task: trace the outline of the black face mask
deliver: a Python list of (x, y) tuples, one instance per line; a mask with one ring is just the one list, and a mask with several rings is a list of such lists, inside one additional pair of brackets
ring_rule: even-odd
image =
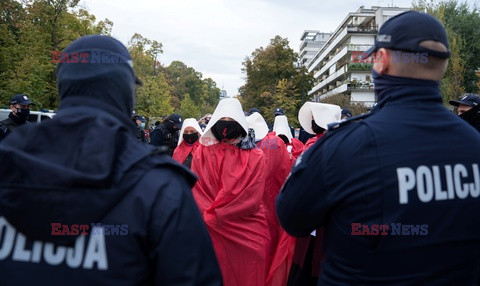
[(246, 135), (246, 133), (239, 123), (235, 121), (228, 121), (218, 120), (212, 128), (212, 132), (216, 139), (221, 142), (224, 141), (232, 140)]
[(191, 145), (191, 144), (195, 143), (198, 139), (199, 138), (198, 133), (194, 132), (196, 133), (188, 134), (183, 134), (183, 138), (185, 142)]
[(30, 113), (30, 109), (28, 108), (17, 108), (16, 116), (23, 120), (27, 120)]
[(282, 140), (285, 144), (289, 144), (289, 140), (288, 139), (285, 135), (281, 134), (277, 136), (282, 139)]
[(314, 133), (318, 135), (318, 134), (322, 134), (325, 130), (325, 129), (317, 125), (313, 119), (312, 120), (312, 129), (314, 132)]

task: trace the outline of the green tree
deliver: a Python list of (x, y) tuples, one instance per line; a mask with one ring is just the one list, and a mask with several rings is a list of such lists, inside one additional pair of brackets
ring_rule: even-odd
[(168, 84), (162, 74), (157, 76), (150, 76), (144, 77), (143, 81), (144, 85), (141, 87), (137, 87), (135, 95), (135, 107), (136, 113), (144, 116), (151, 117), (159, 117), (173, 113), (174, 110), (171, 104), (171, 97), (170, 92)]
[(72, 41), (81, 36), (96, 33), (108, 33), (112, 24), (108, 19), (95, 25), (95, 17), (84, 10), (77, 8), (79, 0), (23, 0), (22, 2), (11, 0), (5, 0), (0, 2), (0, 56), (0, 97), (4, 103), (15, 93), (24, 93), (30, 96), (37, 105), (34, 107), (54, 109), (57, 105), (56, 76), (56, 66), (52, 61), (52, 52), (62, 50)]
[(184, 95), (188, 93), (192, 101), (199, 107), (201, 112), (207, 112), (215, 107), (218, 102), (221, 90), (216, 87), (216, 83), (210, 78), (202, 79), (203, 77), (201, 73), (179, 61), (173, 61), (169, 66), (165, 68), (165, 74), (169, 84), (174, 88), (172, 93), (174, 100), (174, 105), (177, 109), (180, 105), (175, 105), (175, 99), (178, 100), (178, 104), (183, 99)]
[(289, 121), (296, 123), (298, 111), (302, 104), (307, 98), (307, 93), (313, 86), (313, 75), (304, 68), (296, 68), (295, 63), (298, 63), (298, 55), (289, 46), (288, 40), (276, 35), (270, 42), (270, 45), (265, 48), (261, 47), (257, 49), (248, 57), (244, 61), (242, 70), (245, 75), (246, 83), (239, 89), (240, 99), (246, 110), (254, 107), (259, 108), (268, 121), (272, 122), (274, 108), (279, 107), (283, 107), (289, 117)]
[(467, 2), (460, 2), (456, 0), (441, 1), (425, 0), (420, 0), (413, 3), (414, 8), (431, 14), (439, 19), (446, 28), (452, 54), (447, 72), (442, 85), (442, 90), (445, 101), (453, 98), (457, 99), (465, 92), (469, 92), (474, 93), (478, 91), (478, 87), (479, 77), (477, 72), (480, 68), (480, 57), (477, 56), (480, 52), (480, 21), (480, 13), (476, 6), (470, 7)]
[(200, 114), (200, 112), (197, 107), (195, 103), (191, 99), (189, 94), (186, 94), (181, 102), (181, 106), (179, 110), (179, 114), (182, 115), (182, 118), (197, 118)]

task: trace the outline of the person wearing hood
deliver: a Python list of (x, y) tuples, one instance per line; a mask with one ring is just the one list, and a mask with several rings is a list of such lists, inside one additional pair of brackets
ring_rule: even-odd
[(158, 147), (162, 146), (166, 146), (168, 150), (167, 152), (171, 157), (174, 151), (178, 144), (179, 138), (179, 132), (182, 127), (182, 117), (178, 114), (174, 113), (169, 116), (151, 132), (150, 137), (150, 144)]
[(328, 124), (342, 120), (341, 119), (341, 108), (337, 105), (321, 103), (311, 102), (307, 102), (300, 108), (298, 118), (300, 123), (303, 129), (310, 134), (315, 135), (315, 136), (307, 140), (305, 144), (305, 151), (318, 141), (326, 132), (328, 128)]
[(16, 128), (23, 125), (28, 124), (28, 117), (30, 113), (30, 105), (33, 104), (26, 95), (22, 94), (16, 94), (11, 98), (10, 103), (10, 107), (11, 111), (7, 119), (0, 121), (0, 141), (1, 141)]
[(478, 285), (480, 246), (480, 147), (480, 134), (443, 105), (440, 83), (447, 69), (449, 55), (447, 33), (441, 22), (431, 15), (415, 11), (408, 11), (390, 18), (380, 28), (372, 48), (366, 52), (366, 57), (374, 54), (372, 74), (377, 102), (371, 112), (331, 125), (327, 134), (299, 158), (277, 199), (276, 208), (280, 223), (290, 235), (301, 237), (320, 227), (325, 228), (324, 245), (325, 256), (318, 285)]
[(210, 239), (190, 190), (195, 181), (193, 174), (166, 155), (160, 153), (153, 147), (138, 141), (131, 118), (133, 109), (135, 84), (142, 83), (134, 74), (132, 60), (125, 46), (115, 38), (99, 35), (90, 35), (75, 40), (63, 52), (62, 60), (57, 69), (57, 80), (60, 102), (59, 111), (54, 118), (38, 125), (26, 126), (13, 133), (0, 144), (0, 161), (9, 163), (0, 165), (0, 235), (3, 239), (0, 245), (0, 269), (2, 285), (184, 285), (221, 285), (221, 276)]
[(193, 156), (193, 155), (200, 144), (198, 140), (202, 133), (201, 128), (195, 118), (187, 118), (183, 123), (182, 128), (180, 132), (180, 137), (177, 148), (174, 151), (172, 158), (182, 164), (190, 168)]
[(201, 145), (194, 154), (192, 162), (192, 171), (198, 175), (198, 181), (194, 187), (193, 194), (211, 236), (223, 276), (224, 285), (229, 286), (233, 285), (264, 286), (268, 269), (268, 253), (270, 249), (270, 237), (263, 200), (265, 184), (265, 158), (263, 152), (256, 147), (253, 136), (253, 132), (249, 130), (240, 102), (235, 98), (228, 98), (220, 101), (215, 110), (200, 140)]
[[(323, 228), (318, 228), (305, 237), (299, 237), (296, 241), (293, 261), (288, 280), (288, 286), (303, 286), (309, 285), (313, 286), (317, 284), (321, 271), (321, 262), (324, 258), (323, 247)], [(303, 149), (305, 151), (316, 143), (327, 132), (328, 124), (332, 123), (336, 121), (340, 121), (341, 115), (341, 108), (336, 105), (322, 103), (306, 102), (299, 111), (298, 119), (303, 129), (310, 134), (315, 134), (315, 136), (308, 139)]]
[(288, 123), (288, 118), (284, 115), (277, 115), (275, 119), (273, 127), (273, 131), (280, 137), (285, 144), (289, 155), (291, 166), (293, 166), (294, 162), (298, 157), (304, 150), (304, 146), (302, 142), (298, 139), (293, 137), (293, 134), (291, 133), (291, 129)]
[(453, 100), (449, 101), (450, 105), (456, 107), (458, 115), (472, 126), (478, 131), (480, 132), (480, 97), (475, 94), (465, 94), (460, 100), (456, 101)]
[(279, 192), (290, 171), (291, 167), (290, 158), (284, 143), (274, 132), (270, 132), (267, 124), (259, 112), (254, 112), (246, 118), (248, 127), (255, 131), (255, 140), (258, 148), (262, 150), (264, 154), (266, 162), (266, 166), (265, 187), (263, 201), (266, 211), (267, 220), (271, 238), (271, 246), (268, 257), (268, 268), (266, 286), (285, 285), (288, 275), (293, 257), (295, 239), (286, 233), (279, 224), (275, 211), (275, 199)]

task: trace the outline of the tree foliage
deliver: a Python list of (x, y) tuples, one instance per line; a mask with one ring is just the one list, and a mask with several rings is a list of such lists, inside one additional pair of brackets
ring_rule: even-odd
[(200, 112), (193, 100), (191, 99), (189, 94), (185, 94), (184, 98), (181, 102), (181, 106), (179, 110), (179, 114), (184, 118), (195, 118), (199, 117), (200, 113)]
[(472, 7), (465, 2), (460, 2), (456, 0), (441, 1), (425, 0), (419, 0), (414, 3), (414, 8), (418, 10), (424, 11), (434, 16), (440, 20), (446, 28), (451, 52), (451, 56), (447, 72), (442, 83), (442, 92), (445, 102), (451, 99), (457, 99), (465, 92), (473, 93), (478, 92), (479, 86), (478, 84), (479, 80), (478, 71), (480, 68), (480, 57), (478, 57), (480, 50), (480, 17), (479, 11), (476, 6)]
[[(52, 52), (61, 51), (74, 40), (84, 35), (97, 34), (111, 35), (113, 24), (110, 20), (97, 21), (96, 17), (80, 6), (78, 0), (0, 0), (0, 100), (2, 105), (7, 103), (13, 94), (22, 93), (29, 95), (38, 108), (55, 109), (58, 105), (56, 85), (56, 64), (52, 63)], [(165, 68), (159, 61), (163, 50), (163, 44), (155, 40), (151, 40), (136, 32), (130, 39), (127, 45), (132, 57), (136, 74), (144, 83), (144, 87), (138, 87), (135, 92), (136, 112), (149, 117), (158, 117), (168, 115), (179, 109), (188, 103), (187, 96), (199, 113), (212, 112), (219, 100), (220, 90), (211, 78), (202, 79), (202, 74), (178, 61), (174, 61), (170, 66)]]
[(283, 108), (289, 119), (289, 124), (298, 125), (297, 113), (301, 105), (306, 99), (307, 92), (313, 87), (313, 75), (307, 72), (306, 67), (296, 68), (295, 63), (298, 63), (298, 55), (289, 46), (288, 40), (276, 35), (271, 41), (269, 45), (265, 48), (261, 47), (257, 49), (248, 57), (244, 61), (242, 70), (245, 75), (246, 83), (239, 90), (240, 96), (243, 106), (246, 110), (255, 107), (259, 109), (267, 120), (272, 122), (274, 117), (273, 110), (278, 107)]
[(173, 102), (175, 108), (180, 108), (181, 102), (185, 97), (188, 94), (190, 98), (198, 108), (198, 111), (203, 114), (209, 113), (213, 112), (214, 108), (218, 104), (220, 93), (220, 89), (217, 87), (215, 82), (210, 78), (203, 79), (203, 75), (201, 73), (179, 61), (173, 61), (164, 71), (167, 79), (169, 83), (173, 88), (172, 96), (174, 97)]
[(108, 34), (111, 30), (112, 24), (107, 18), (104, 22), (95, 23), (95, 16), (91, 15), (87, 11), (77, 7), (79, 0), (23, 0), (22, 3), (12, 0), (2, 0), (0, 5), (0, 99), (2, 103), (8, 102), (11, 96), (16, 93), (24, 93), (31, 96), (32, 100), (37, 104), (36, 108), (56, 108), (58, 104), (56, 88), (56, 66), (52, 61), (52, 51), (62, 51), (70, 42), (79, 37), (87, 34), (102, 33)]

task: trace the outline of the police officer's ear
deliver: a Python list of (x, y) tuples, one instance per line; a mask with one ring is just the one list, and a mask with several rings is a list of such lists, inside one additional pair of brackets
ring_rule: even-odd
[(378, 49), (375, 56), (375, 60), (373, 68), (377, 73), (382, 74), (388, 74), (391, 68), (391, 54), (390, 50), (383, 48), (379, 48), (381, 49)]

